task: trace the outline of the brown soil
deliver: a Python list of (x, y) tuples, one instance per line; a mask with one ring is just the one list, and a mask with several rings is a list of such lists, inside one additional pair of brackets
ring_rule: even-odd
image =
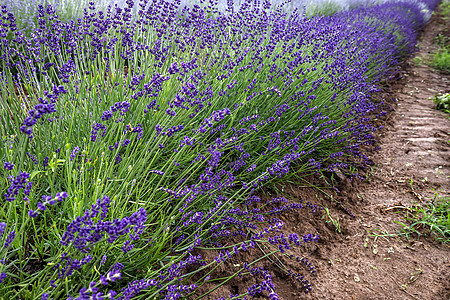
[[(305, 276), (313, 286), (309, 293), (305, 293), (301, 283), (294, 280), (268, 260), (258, 265), (270, 271), (280, 299), (450, 299), (450, 245), (440, 244), (431, 237), (412, 235), (408, 238), (397, 234), (402, 227), (393, 221), (404, 221), (403, 216), (409, 206), (430, 202), (435, 190), (442, 196), (450, 196), (450, 120), (448, 115), (434, 109), (433, 101), (429, 99), (439, 93), (450, 92), (450, 75), (441, 74), (424, 64), (416, 65), (411, 57), (405, 64), (402, 78), (389, 86), (390, 96), (395, 98), (394, 109), (384, 120), (379, 120), (385, 127), (377, 138), (381, 149), (370, 157), (376, 166), (369, 172), (368, 180), (361, 182), (351, 181), (342, 176), (336, 180), (341, 191), (332, 201), (316, 189), (303, 187), (298, 184), (286, 184), (283, 188), (284, 194), (291, 199), (301, 199), (328, 207), (331, 217), (339, 220), (341, 233), (336, 232), (336, 228), (327, 218), (323, 212), (313, 213), (307, 208), (300, 212), (284, 215), (280, 218), (285, 224), (283, 233), (319, 233), (320, 241), (286, 251), (296, 257), (306, 257), (315, 266), (316, 274), (310, 274), (303, 264), (283, 256), (275, 263)], [(433, 16), (422, 33), (417, 55), (425, 61), (436, 48), (433, 42), (438, 33), (449, 35), (444, 21), (439, 14)], [(245, 293), (250, 285), (263, 281), (262, 277), (245, 276), (230, 281), (204, 298), (211, 299), (228, 298), (230, 294)], [(224, 264), (218, 272), (229, 276), (230, 272), (241, 268), (232, 262)], [(341, 202), (357, 217), (352, 219), (336, 202)], [(256, 298), (268, 299), (266, 292)], [(204, 284), (203, 291), (215, 286)], [(250, 257), (241, 258), (241, 262), (246, 259), (252, 261)], [(253, 260), (262, 254), (254, 254)], [(231, 260), (238, 262), (239, 258)]]

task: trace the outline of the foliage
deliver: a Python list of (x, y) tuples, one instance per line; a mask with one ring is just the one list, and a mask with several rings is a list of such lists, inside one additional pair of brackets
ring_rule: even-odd
[[(88, 8), (88, 0), (78, 0), (76, 1), (60, 0), (5, 0), (1, 3), (7, 6), (9, 11), (13, 13), (17, 18), (16, 23), (18, 29), (28, 36), (39, 27), (37, 16), (39, 4), (45, 7), (50, 4), (58, 13), (59, 19), (66, 22), (72, 20), (82, 17), (84, 8)], [(98, 2), (96, 6), (100, 6)], [(104, 4), (102, 6), (107, 7)]]
[(450, 51), (448, 47), (444, 47), (440, 49), (433, 55), (433, 57), (430, 65), (441, 71), (446, 73), (450, 73)]
[(450, 1), (446, 0), (445, 0), (443, 1), (442, 1), (439, 7), (440, 7), (442, 15), (443, 15), (444, 19), (448, 21), (450, 18)]
[[(259, 280), (238, 298), (265, 293), (272, 299), (277, 299), (276, 289), (267, 270), (255, 266), (258, 261), (276, 256), (289, 256), (289, 249), (320, 239), (315, 233), (284, 233), (279, 214), (303, 209), (318, 210), (315, 204), (302, 201), (292, 202), (284, 198), (261, 199), (258, 195), (262, 187), (290, 178), (302, 179), (321, 171), (338, 172), (354, 178), (363, 178), (359, 171), (371, 163), (364, 153), (371, 150), (377, 128), (370, 124), (370, 118), (382, 112), (370, 99), (380, 79), (392, 73), (399, 59), (413, 50), (418, 29), (423, 25), (424, 16), (415, 4), (394, 2), (309, 19), (297, 10), (285, 15), (282, 6), (271, 7), (270, 2), (245, 1), (236, 11), (230, 1), (226, 14), (218, 12), (214, 1), (189, 8), (179, 6), (179, 1), (143, 0), (138, 3), (128, 0), (125, 7), (111, 6), (101, 12), (92, 1), (79, 19), (62, 20), (54, 7), (39, 5), (36, 10), (37, 27), (29, 36), (17, 28), (16, 17), (3, 5), (0, 32), (0, 143), (0, 189), (4, 200), (0, 206), (1, 234), (0, 297), (22, 299), (78, 297), (82, 299), (107, 297), (117, 299), (198, 297), (199, 288), (219, 266), (237, 263), (243, 267), (229, 277), (212, 279), (219, 287), (235, 276), (254, 276)], [(282, 271), (297, 280), (305, 291), (312, 289), (307, 277), (281, 266)], [(259, 251), (261, 257), (252, 262), (240, 262), (238, 252)], [(217, 252), (215, 259), (209, 261), (203, 253), (208, 250)], [(304, 272), (313, 273), (314, 268), (303, 262)], [(427, 4), (432, 8), (438, 3), (431, 1)]]
[(342, 8), (338, 3), (337, 3), (333, 1), (324, 1), (321, 3), (308, 5), (306, 12), (308, 16), (330, 16), (343, 9)]
[(414, 64), (418, 65), (418, 66), (422, 65), (423, 61), (421, 57), (419, 56), (415, 56), (413, 59)]
[(449, 45), (450, 39), (446, 36), (440, 33), (435, 37), (434, 41), (435, 43), (436, 44), (442, 47), (445, 47)]
[(450, 243), (450, 197), (442, 197), (436, 192), (434, 197), (430, 203), (423, 205), (418, 204), (411, 206), (404, 217), (408, 224), (399, 222), (403, 227), (402, 232), (408, 236), (412, 233), (420, 235), (429, 234), (441, 242), (446, 243)]
[(434, 97), (433, 100), (436, 105), (436, 108), (440, 110), (442, 110), (447, 113), (450, 113), (450, 93), (446, 93), (444, 94), (439, 94)]
[(324, 215), (322, 218), (323, 220), (323, 218), (327, 219), (324, 221), (327, 223), (331, 223), (334, 225), (335, 229), (336, 232), (341, 233), (342, 233), (339, 221), (339, 217), (338, 216), (334, 218), (330, 213), (328, 208), (324, 207), (325, 214)]
[[(442, 34), (438, 34), (435, 39), (435, 43), (439, 46), (439, 49), (433, 54), (432, 59), (430, 63), (431, 66), (445, 73), (450, 73), (450, 50), (449, 39), (446, 35)], [(440, 5), (441, 13), (445, 21), (445, 23), (449, 23), (450, 17), (450, 1), (443, 1)]]

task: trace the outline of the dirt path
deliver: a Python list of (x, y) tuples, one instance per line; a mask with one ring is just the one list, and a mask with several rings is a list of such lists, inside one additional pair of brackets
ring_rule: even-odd
[[(401, 227), (393, 221), (402, 219), (396, 212), (404, 213), (402, 207), (408, 207), (415, 202), (429, 201), (434, 189), (441, 195), (450, 196), (450, 119), (443, 113), (434, 109), (434, 104), (429, 98), (434, 96), (439, 92), (450, 92), (450, 76), (441, 74), (424, 64), (418, 65), (411, 58), (407, 63), (403, 78), (391, 88), (397, 100), (394, 105), (395, 111), (390, 113), (379, 139), (382, 149), (372, 157), (376, 165), (368, 181), (345, 188), (344, 196), (353, 200), (341, 201), (349, 203), (350, 210), (358, 216), (353, 220), (336, 210), (331, 213), (336, 217), (340, 215), (344, 234), (336, 234), (321, 232), (323, 240), (313, 252), (311, 257), (317, 266), (317, 277), (312, 280), (313, 289), (306, 299), (450, 299), (450, 247), (439, 244), (430, 238), (411, 237), (410, 242), (406, 238), (390, 237), (381, 237), (389, 233), (394, 233)], [(442, 19), (434, 16), (424, 29), (416, 56), (425, 60), (436, 47), (432, 40), (449, 25), (444, 23)], [(305, 298), (292, 293), (283, 295), (283, 299), (294, 299)]]

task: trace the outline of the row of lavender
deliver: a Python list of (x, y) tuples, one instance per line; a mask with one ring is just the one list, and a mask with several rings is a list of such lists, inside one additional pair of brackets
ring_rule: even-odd
[[(4, 0), (2, 1), (15, 16), (19, 16), (16, 21), (19, 30), (26, 34), (35, 30), (38, 26), (36, 16), (39, 4), (46, 6), (51, 4), (58, 14), (60, 20), (66, 21), (72, 19), (76, 19), (82, 16), (84, 7), (87, 7), (90, 0), (79, 0), (75, 1), (63, 0)], [(319, 14), (323, 15), (331, 14), (337, 11), (363, 5), (369, 5), (370, 1), (352, 0), (295, 0), (287, 1), (283, 6), (284, 11), (290, 12), (296, 7), (306, 7), (306, 14), (313, 15)], [(125, 6), (125, 0), (101, 0), (96, 2), (97, 9), (105, 9), (109, 5), (113, 5), (117, 4), (121, 7)], [(199, 4), (205, 0), (180, 0), (180, 6), (187, 6), (191, 7), (196, 4)], [(230, 6), (229, 1), (225, 0), (217, 0), (217, 6), (220, 11), (224, 11)], [(233, 5), (234, 9), (238, 9), (244, 0), (234, 0)], [(281, 0), (273, 0), (271, 5), (277, 5), (284, 2)], [(134, 6), (131, 12), (134, 17), (138, 10), (138, 6)]]
[[(52, 6), (39, 7), (37, 18), (39, 28), (28, 36), (16, 29), (16, 17), (2, 6), (0, 82), (2, 143), (0, 153), (3, 164), (0, 181), (3, 198), (0, 213), (1, 250), (0, 293), (3, 297), (25, 299), (70, 298), (89, 299), (174, 298), (200, 296), (201, 285), (209, 280), (218, 266), (236, 261), (239, 252), (261, 251), (261, 259), (239, 264), (233, 276), (256, 276), (260, 282), (234, 298), (264, 293), (276, 300), (276, 289), (267, 270), (256, 267), (256, 262), (274, 255), (290, 255), (290, 249), (320, 238), (310, 233), (284, 234), (279, 214), (304, 208), (317, 210), (312, 203), (292, 203), (281, 197), (261, 201), (259, 190), (263, 186), (292, 177), (301, 179), (324, 170), (361, 178), (357, 171), (370, 163), (364, 152), (375, 148), (370, 117), (382, 113), (370, 99), (378, 81), (392, 74), (398, 59), (413, 50), (417, 31), (424, 23), (423, 3), (394, 2), (340, 13), (330, 17), (308, 18), (300, 11), (285, 15), (282, 6), (274, 7), (267, 1), (247, 1), (236, 10), (231, 1), (226, 13), (218, 12), (215, 3), (179, 9), (179, 1), (143, 0), (138, 3), (128, 0), (126, 8), (110, 7), (103, 13), (91, 2), (80, 19), (62, 23)], [(311, 287), (305, 275), (285, 269), (307, 292)], [(212, 262), (199, 254), (205, 249), (215, 249), (219, 254)], [(306, 260), (302, 260), (306, 272), (315, 270)], [(431, 11), (439, 1), (430, 1), (426, 8)], [(229, 278), (216, 280), (218, 286), (227, 282)], [(134, 6), (138, 11), (137, 18), (131, 18)]]

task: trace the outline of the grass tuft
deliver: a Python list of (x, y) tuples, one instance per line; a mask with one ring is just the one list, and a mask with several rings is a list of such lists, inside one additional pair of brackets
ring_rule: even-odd
[(443, 94), (439, 94), (434, 97), (433, 100), (436, 105), (436, 109), (441, 110), (447, 113), (450, 113), (450, 93), (447, 93)]
[(431, 66), (445, 73), (450, 73), (450, 52), (448, 48), (441, 48), (434, 54), (431, 62)]
[(404, 218), (409, 224), (398, 222), (397, 223), (403, 225), (402, 232), (408, 237), (413, 233), (419, 235), (428, 235), (436, 238), (439, 242), (446, 243), (450, 243), (450, 197), (441, 197), (436, 191), (431, 203), (423, 205), (414, 205), (408, 209), (404, 217)]

